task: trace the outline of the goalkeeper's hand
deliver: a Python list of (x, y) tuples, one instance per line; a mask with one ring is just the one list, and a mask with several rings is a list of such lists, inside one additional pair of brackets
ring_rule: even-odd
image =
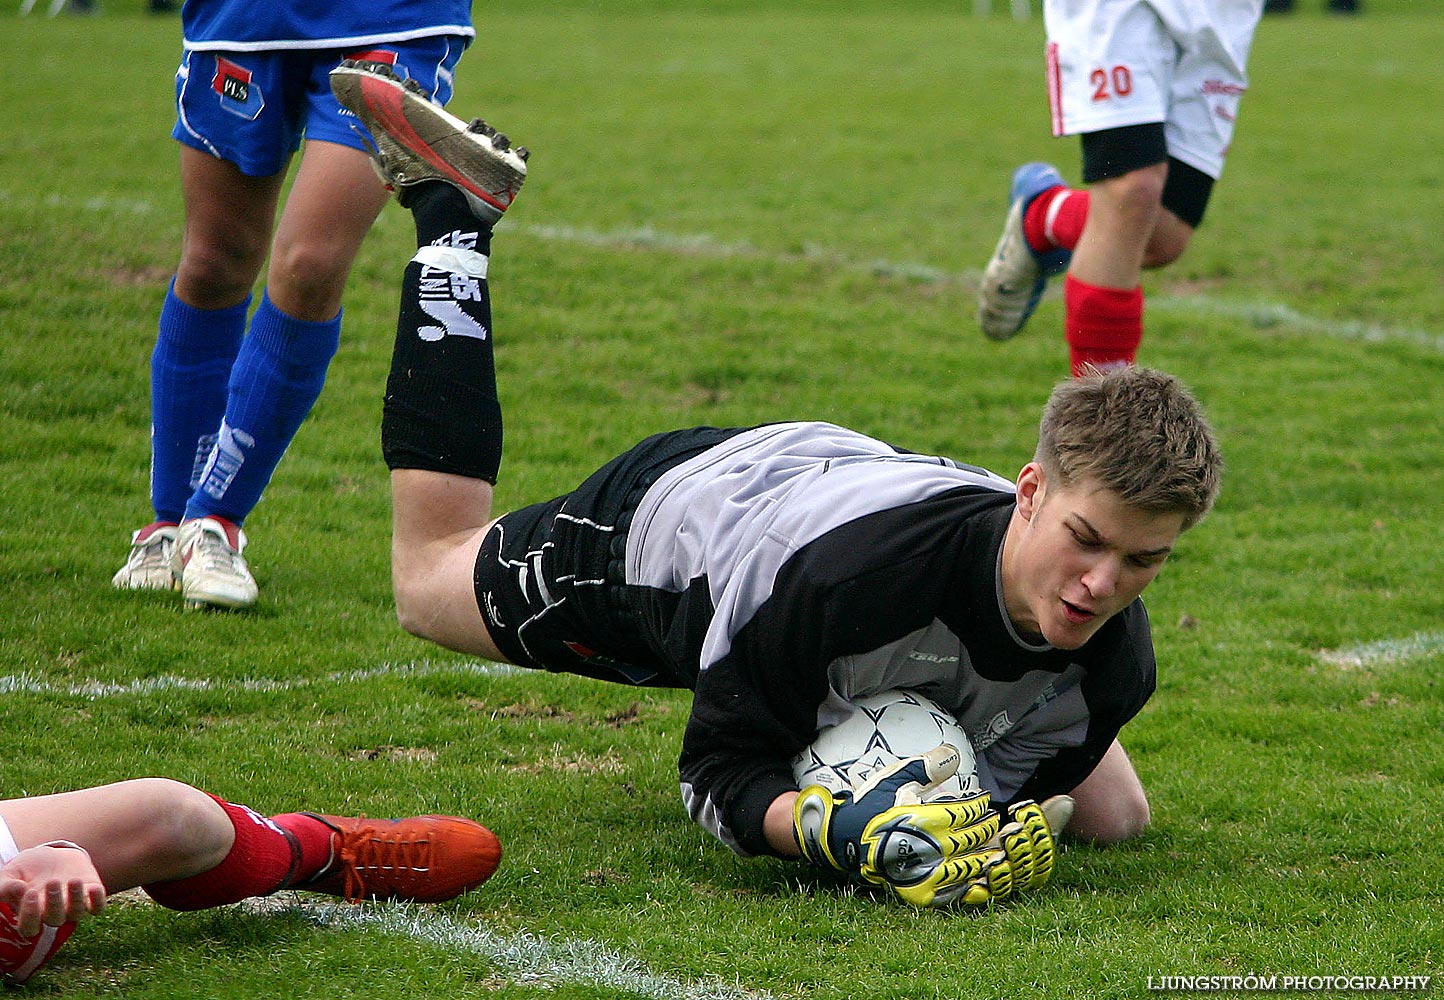
[(977, 882), (986, 880), (986, 867), (1000, 851), (991, 845), (999, 833), (1000, 820), (986, 791), (967, 798), (922, 802), (928, 792), (958, 771), (958, 750), (945, 745), (921, 755), (905, 759), (877, 773), (859, 787), (833, 792), (817, 784), (802, 790), (793, 806), (794, 829), (804, 858), (816, 865), (830, 867), (875, 885), (888, 887), (904, 900), (918, 906), (945, 905)]
[(1071, 818), (1074, 803), (1070, 796), (1058, 795), (1039, 803), (1027, 799), (1008, 808), (1008, 820), (982, 851), (948, 860), (943, 867), (957, 865), (967, 873), (959, 878), (942, 876), (948, 888), (936, 894), (930, 905), (944, 905), (957, 900), (975, 906), (1005, 899), (1016, 893), (1041, 888), (1051, 876), (1057, 856), (1056, 835)]

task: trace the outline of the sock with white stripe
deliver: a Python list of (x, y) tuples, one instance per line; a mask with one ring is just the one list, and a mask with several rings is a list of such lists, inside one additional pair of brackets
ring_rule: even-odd
[(1041, 194), (1030, 203), (1024, 218), (1025, 239), (1030, 247), (1038, 253), (1045, 253), (1059, 249), (1071, 251), (1075, 249), (1087, 219), (1091, 198), (1088, 189), (1074, 189), (1059, 185)]
[(328, 368), (340, 342), (341, 312), (330, 320), (315, 322), (298, 319), (279, 310), (264, 293), (230, 374), (226, 407), (217, 439), (185, 511), (186, 518), (220, 516), (240, 526), (257, 502), (298, 430), (321, 392)]
[(404, 274), (395, 345), (383, 410), (381, 447), (389, 468), (425, 469), (496, 482), (502, 451), (502, 415), (496, 385), (487, 272), (492, 226), (474, 217), (462, 192), (439, 180), (408, 189), (407, 205), (415, 215), (418, 250)]

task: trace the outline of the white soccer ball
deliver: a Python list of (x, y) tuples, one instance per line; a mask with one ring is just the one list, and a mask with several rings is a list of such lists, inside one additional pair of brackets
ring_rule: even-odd
[(793, 759), (793, 770), (800, 789), (817, 783), (835, 792), (864, 782), (872, 773), (904, 758), (924, 753), (944, 743), (958, 749), (961, 759), (957, 775), (945, 781), (927, 797), (975, 795), (979, 790), (974, 752), (968, 737), (948, 711), (914, 690), (892, 690), (854, 701), (854, 712), (847, 720), (822, 730), (812, 744)]

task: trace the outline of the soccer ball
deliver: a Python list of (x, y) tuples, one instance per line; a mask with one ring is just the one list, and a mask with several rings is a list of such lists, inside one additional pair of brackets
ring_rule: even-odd
[(853, 701), (854, 712), (847, 720), (822, 730), (812, 744), (793, 759), (793, 773), (800, 789), (817, 783), (835, 792), (865, 782), (872, 773), (904, 758), (924, 753), (944, 743), (958, 749), (961, 759), (958, 773), (928, 795), (929, 799), (941, 796), (956, 797), (976, 794), (979, 790), (973, 747), (955, 719), (943, 708), (914, 690), (893, 690)]

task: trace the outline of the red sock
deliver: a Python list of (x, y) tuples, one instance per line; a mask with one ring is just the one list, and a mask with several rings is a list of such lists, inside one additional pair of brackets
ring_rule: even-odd
[(1088, 215), (1090, 196), (1086, 189), (1072, 189), (1059, 184), (1039, 195), (1030, 203), (1024, 217), (1024, 236), (1030, 247), (1040, 253), (1056, 249), (1071, 251), (1076, 247)]
[(266, 819), (246, 806), (232, 804), (211, 795), (226, 812), (235, 829), (235, 842), (225, 859), (215, 868), (191, 877), (144, 886), (145, 891), (159, 904), (175, 910), (196, 910), (232, 903), (254, 896), (265, 896), (287, 886), (311, 879), (331, 863), (335, 833), (327, 824), (303, 814), (287, 814)]
[(1133, 363), (1142, 338), (1143, 294), (1141, 286), (1133, 289), (1117, 289), (1089, 285), (1068, 274), (1065, 279), (1065, 337), (1069, 346), (1072, 375), (1079, 376), (1087, 365), (1105, 369)]

